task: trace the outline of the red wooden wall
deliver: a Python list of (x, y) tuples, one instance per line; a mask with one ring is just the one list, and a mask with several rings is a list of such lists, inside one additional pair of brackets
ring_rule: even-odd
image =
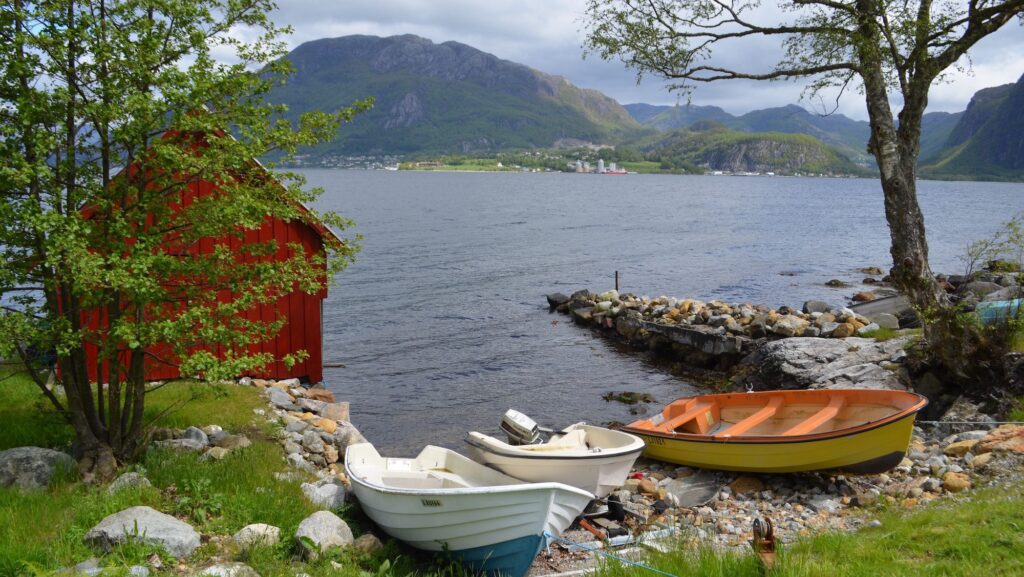
[[(325, 289), (316, 294), (310, 295), (298, 289), (282, 297), (273, 305), (258, 305), (243, 314), (247, 320), (274, 321), (279, 314), (287, 322), (274, 339), (250, 346), (250, 353), (270, 353), (276, 360), (299, 350), (306, 350), (309, 358), (288, 368), (283, 362), (277, 361), (268, 365), (262, 370), (252, 372), (249, 376), (272, 379), (299, 378), (314, 383), (323, 381), (322, 361), (321, 306), (328, 293)], [(300, 221), (287, 222), (268, 218), (258, 230), (247, 231), (241, 239), (232, 237), (227, 240), (235, 250), (244, 244), (261, 243), (276, 239), (278, 247), (277, 258), (285, 259), (289, 244), (300, 243), (308, 255), (323, 251), (323, 235), (332, 233), (325, 228), (318, 229)], [(165, 347), (154, 347), (147, 358), (145, 372), (147, 381), (166, 380), (181, 377), (173, 359), (166, 359), (167, 351)], [(214, 185), (206, 180), (190, 185), (189, 191), (183, 194), (182, 203), (187, 206), (197, 196), (212, 194)], [(97, 348), (89, 345), (86, 349), (90, 380), (98, 382)], [(198, 246), (190, 248), (192, 254), (208, 254), (214, 250), (215, 238), (201, 240)], [(84, 320), (85, 324), (94, 326), (105, 321), (99, 311), (90, 311)], [(218, 297), (223, 303), (233, 297), (225, 290)], [(104, 378), (110, 369), (105, 361), (102, 369)], [(171, 362), (161, 362), (152, 356), (165, 359)]]

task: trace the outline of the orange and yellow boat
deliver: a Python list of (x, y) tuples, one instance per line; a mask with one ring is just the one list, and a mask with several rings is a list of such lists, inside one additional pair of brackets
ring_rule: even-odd
[(792, 390), (704, 395), (677, 399), (651, 418), (635, 421), (621, 429), (640, 437), (646, 442), (645, 457), (701, 468), (766, 473), (836, 470), (864, 474), (880, 473), (895, 467), (905, 456), (911, 437), (916, 413), (927, 405), (927, 399), (915, 393), (885, 390), (857, 389), (825, 389), (821, 390)]

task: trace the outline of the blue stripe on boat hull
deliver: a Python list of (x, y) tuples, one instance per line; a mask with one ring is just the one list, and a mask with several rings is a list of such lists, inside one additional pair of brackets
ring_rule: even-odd
[(525, 575), (543, 544), (543, 539), (541, 535), (522, 537), (500, 543), (468, 549), (448, 552), (452, 559), (460, 562), (471, 570), (484, 573), (491, 577), (521, 577)]

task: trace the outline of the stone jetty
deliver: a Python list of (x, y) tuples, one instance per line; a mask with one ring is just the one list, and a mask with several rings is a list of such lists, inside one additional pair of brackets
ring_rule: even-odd
[(546, 297), (552, 309), (569, 315), (576, 323), (602, 329), (617, 335), (636, 348), (647, 349), (671, 349), (686, 363), (693, 366), (723, 370), (733, 367), (744, 357), (768, 341), (792, 337), (820, 337), (836, 339), (870, 335), (883, 328), (897, 330), (900, 326), (899, 318), (882, 311), (869, 318), (844, 307), (834, 308), (821, 301), (809, 301), (799, 310), (784, 306), (776, 308), (752, 304), (731, 304), (716, 300), (708, 301), (661, 296), (656, 298), (623, 294), (613, 290), (595, 294), (583, 289), (569, 296), (554, 294)]

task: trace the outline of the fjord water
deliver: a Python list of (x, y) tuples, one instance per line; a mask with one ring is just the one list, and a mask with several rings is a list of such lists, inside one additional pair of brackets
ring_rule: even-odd
[[(596, 424), (636, 419), (627, 406), (602, 400), (604, 392), (625, 390), (648, 392), (661, 404), (694, 391), (694, 386), (572, 324), (568, 317), (548, 312), (544, 295), (551, 292), (604, 291), (614, 287), (614, 271), (620, 271), (623, 292), (794, 306), (813, 298), (843, 306), (859, 287), (832, 290), (823, 284), (832, 277), (855, 283), (866, 276), (856, 269), (868, 266), (889, 267), (888, 233), (879, 182), (868, 179), (639, 175), (613, 176), (563, 174), (467, 173), (307, 170), (310, 185), (326, 189), (316, 206), (350, 217), (364, 238), (357, 262), (339, 275), (324, 306), (324, 363), (345, 366), (324, 369), (327, 386), (351, 405), (352, 421), (383, 453), (410, 455), (427, 443), (460, 449), (467, 429), (495, 434), (504, 410), (516, 407), (544, 425), (564, 426), (581, 420)], [(988, 237), (1024, 206), (1024, 184), (919, 182), (934, 271), (960, 273), (960, 256), (969, 240)]]

